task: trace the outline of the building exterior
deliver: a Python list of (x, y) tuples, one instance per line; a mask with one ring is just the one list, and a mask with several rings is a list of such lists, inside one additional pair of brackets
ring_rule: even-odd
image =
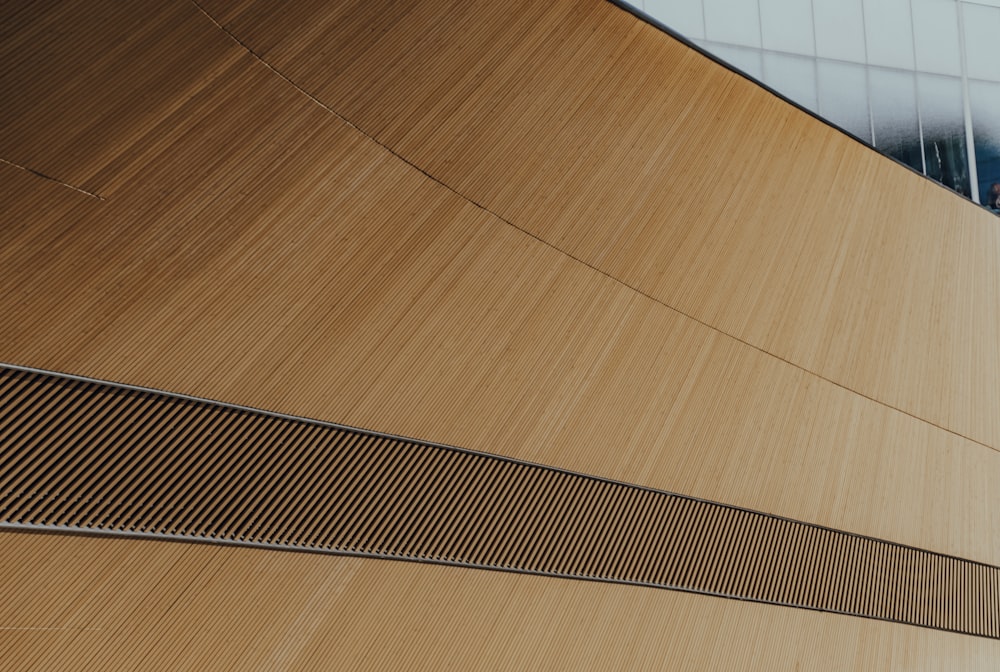
[(0, 86), (0, 362), (0, 669), (383, 669), (388, 668), (995, 669), (1000, 652), (1000, 541), (995, 522), (1000, 471), (1000, 236), (995, 217), (606, 0), (394, 3), (167, 0), (133, 3), (65, 1), (3, 7)]
[(994, 64), (1000, 59), (1000, 5), (992, 0), (860, 0), (849, 2), (826, 0), (674, 0), (631, 3), (641, 14), (672, 28), (706, 50), (875, 147), (979, 203), (985, 203), (992, 184), (1000, 182), (1000, 128), (996, 111), (1000, 106), (1000, 77)]

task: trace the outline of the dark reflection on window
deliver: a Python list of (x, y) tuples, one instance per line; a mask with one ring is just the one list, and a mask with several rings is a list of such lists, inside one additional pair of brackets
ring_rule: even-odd
[(977, 137), (975, 141), (981, 200), (984, 205), (991, 205), (998, 210), (996, 200), (990, 201), (990, 197), (993, 191), (992, 185), (1000, 182), (1000, 144), (990, 140), (982, 141)]
[(961, 84), (958, 78), (919, 74), (918, 83), (927, 175), (967, 197), (971, 197), (971, 192), (963, 111)]
[(987, 205), (993, 183), (1000, 183), (1000, 83), (969, 81), (975, 153), (981, 202)]
[(966, 197), (971, 197), (970, 179), (967, 164), (967, 150), (963, 131), (962, 135), (954, 135), (943, 137), (925, 137), (925, 149), (927, 157), (927, 175)]
[(923, 173), (923, 163), (916, 105), (915, 73), (875, 68), (869, 68), (871, 88), (870, 95), (874, 128), (874, 141), (877, 148)]

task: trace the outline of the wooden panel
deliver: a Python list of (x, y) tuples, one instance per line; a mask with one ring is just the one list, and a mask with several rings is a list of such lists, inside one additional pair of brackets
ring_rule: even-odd
[(227, 542), (442, 563), (675, 589), (837, 612), (1000, 639), (1000, 607), (986, 588), (1000, 580), (999, 568), (722, 505), (489, 455), (158, 394), (0, 367), (0, 524)]
[[(29, 171), (0, 161), (0, 200), (5, 214), (9, 214), (1, 233), (3, 244), (0, 248), (0, 262), (6, 267), (25, 254), (32, 240), (46, 240), (51, 248), (57, 244), (61, 223), (66, 219), (78, 219), (83, 216), (96, 214), (102, 208), (102, 202), (52, 180), (33, 174)], [(7, 274), (0, 274), (2, 279)]]
[[(201, 15), (201, 21), (172, 34), (174, 48), (197, 61), (199, 45), (211, 36), (227, 67), (110, 162), (107, 203), (74, 194), (50, 203), (45, 195), (67, 190), (6, 166), (16, 197), (0, 203), (5, 220), (24, 224), (0, 229), (0, 314), (0, 360), (157, 387), (494, 452), (777, 514), (999, 565), (1000, 535), (992, 512), (1000, 508), (997, 453), (838, 387), (672, 311), (503, 223), (407, 166), (300, 93), (250, 56)], [(111, 21), (102, 28), (120, 39), (121, 26)], [(39, 44), (37, 58), (56, 57)]]
[[(331, 665), (348, 669), (544, 669), (563, 668), (828, 670), (857, 669), (994, 669), (1000, 642), (865, 619), (666, 591), (408, 563), (157, 542), (0, 533), (0, 552), (19, 557), (16, 576), (7, 562), (0, 565), (7, 599), (0, 603), (0, 669), (330, 669)], [(46, 621), (26, 620), (22, 615), (25, 603), (50, 616)], [(20, 630), (40, 624), (63, 630), (41, 631)], [(64, 589), (51, 590), (54, 580)]]
[[(350, 423), (507, 454), (744, 506), (994, 563), (1000, 562), (996, 453), (931, 423), (992, 440), (996, 415), (996, 221), (857, 148), (603, 3), (537, 3), (524, 8), (461, 2), (452, 18), (431, 2), (395, 8), (373, 34), (364, 30), (379, 4), (340, 5), (347, 23), (312, 12), (319, 5), (285, 6), (281, 24), (309, 50), (303, 18), (325, 46), (292, 74), (354, 80), (347, 115), (420, 166), (522, 227), (657, 297), (649, 299), (501, 221), (413, 169), (314, 103), (241, 49), (187, 2), (52, 4), (49, 33), (24, 17), (0, 23), (13, 55), (3, 73), (21, 95), (0, 95), (1, 128), (20, 162), (107, 196), (103, 204), (0, 163), (0, 255), (0, 360), (72, 371)], [(321, 604), (339, 589), (327, 565), (275, 557), (243, 564), (198, 548), (154, 559), (133, 547), (105, 572), (99, 548), (77, 539), (30, 554), (4, 535), (2, 576), (24, 569), (35, 579), (2, 581), (17, 591), (8, 608), (60, 626), (62, 615), (129, 614), (109, 632), (0, 631), (7, 665), (40, 667), (192, 665), (216, 656), (248, 667), (277, 655), (321, 665), (339, 652), (350, 662), (388, 663), (407, 652), (418, 662), (514, 666), (537, 660), (662, 666), (664, 657), (708, 668), (729, 652), (743, 652), (761, 668), (790, 667), (801, 657), (818, 666), (918, 666), (985, 667), (996, 651), (979, 640), (887, 624), (645, 590), (641, 595), (607, 588), (445, 569), (372, 569), (339, 612), (352, 621), (314, 621), (307, 606), (272, 614), (276, 603)], [(668, 302), (699, 319), (932, 422), (893, 410), (674, 312)], [(323, 70), (345, 41), (329, 40), (332, 24), (354, 35), (349, 62)], [(626, 259), (632, 233), (647, 255)], [(370, 34), (388, 57), (370, 57)], [(436, 70), (426, 60), (433, 52), (446, 55)]]
[(499, 7), (486, 0), (461, 4), (424, 0), (401, 15), (391, 2), (301, 2), (292, 12), (273, 0), (205, 1), (206, 8), (269, 63), (400, 155), (514, 225), (684, 313), (830, 380), (978, 441), (1000, 448), (1000, 227), (995, 217), (829, 128), (605, 1), (520, 2)]
[[(239, 57), (202, 26), (203, 15), (188, 2), (145, 3), (140, 7), (122, 7), (120, 3), (45, 2), (3, 3), (0, 57), (6, 66), (0, 72), (0, 157), (88, 191), (107, 195), (112, 192), (108, 165), (160, 124), (212, 80), (227, 61)], [(178, 40), (190, 49), (177, 49)]]

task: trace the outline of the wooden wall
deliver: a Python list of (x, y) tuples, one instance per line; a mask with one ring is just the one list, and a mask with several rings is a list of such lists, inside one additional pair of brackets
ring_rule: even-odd
[[(229, 3), (171, 0), (125, 5), (109, 2), (3, 6), (0, 90), (0, 286), (0, 360), (173, 390), (495, 452), (743, 506), (995, 564), (1000, 563), (998, 524), (1000, 335), (997, 219), (805, 115), (606, 2), (373, 2)], [(823, 628), (833, 649), (860, 631), (915, 651), (970, 651), (986, 644), (955, 635), (655, 592), (656, 597), (562, 582), (543, 600), (520, 578), (482, 579), (519, 587), (540, 613), (565, 598), (604, 600), (621, 621), (634, 601), (685, 602), (684, 619), (712, 625), (735, 609), (771, 656), (807, 655), (775, 633)], [(552, 633), (551, 655), (594, 632), (567, 620)], [(100, 561), (110, 543), (70, 538), (63, 552)], [(170, 627), (197, 630), (209, 614), (192, 610)], [(476, 595), (476, 580), (450, 569), (454, 590)], [(365, 572), (437, 575), (442, 569), (367, 567)], [(644, 639), (651, 652), (686, 646), (682, 640)], [(665, 629), (689, 627), (659, 602)], [(427, 656), (465, 655), (442, 643)], [(109, 555), (108, 566), (129, 573), (127, 560)], [(28, 584), (44, 595), (42, 574)]]
[(843, 670), (848, 669), (994, 669), (1000, 646), (997, 641), (865, 619), (670, 591), (419, 564), (150, 541), (57, 536), (0, 532), (0, 553), (6, 572), (0, 609), (0, 670), (158, 669), (175, 670), (236, 669), (646, 669), (650, 670), (759, 669)]
[[(999, 234), (994, 217), (810, 118), (751, 83), (717, 66), (623, 11), (597, 2), (519, 2), (499, 8), (487, 0), (465, 3), (421, 2), (401, 16), (386, 3), (300, 3), (294, 13), (269, 0), (206, 1), (206, 6), (251, 49), (367, 133), (466, 196), (519, 227), (646, 294), (725, 333), (865, 395), (994, 447), (1000, 438), (1000, 321)], [(340, 19), (345, 11), (370, 30), (343, 37), (355, 24)]]

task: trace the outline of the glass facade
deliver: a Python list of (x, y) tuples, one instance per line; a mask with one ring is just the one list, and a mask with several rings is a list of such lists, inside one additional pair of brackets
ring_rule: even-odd
[(707, 51), (876, 148), (972, 200), (988, 205), (1000, 189), (1000, 160), (1000, 0), (627, 0), (639, 11), (676, 31)]

